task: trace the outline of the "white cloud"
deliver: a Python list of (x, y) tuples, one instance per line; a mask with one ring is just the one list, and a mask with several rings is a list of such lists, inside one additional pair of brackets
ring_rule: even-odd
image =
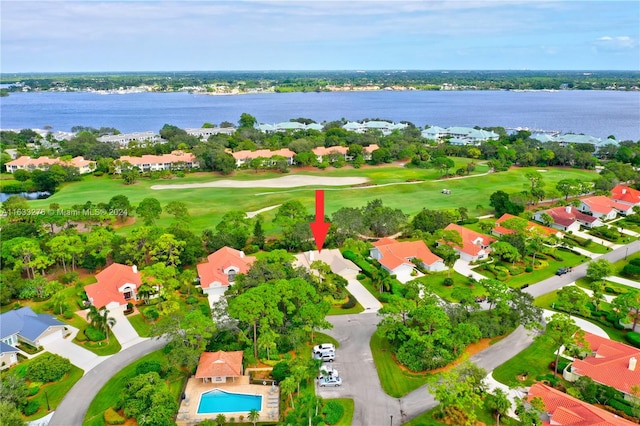
[(606, 49), (613, 49), (617, 50), (622, 49), (633, 49), (638, 45), (637, 40), (629, 36), (604, 36), (597, 38), (595, 42), (596, 46)]

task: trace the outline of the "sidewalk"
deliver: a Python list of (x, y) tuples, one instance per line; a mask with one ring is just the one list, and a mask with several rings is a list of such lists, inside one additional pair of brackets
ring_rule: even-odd
[(605, 278), (606, 280), (614, 282), (620, 284), (635, 288), (640, 289), (640, 282), (616, 276), (610, 276)]

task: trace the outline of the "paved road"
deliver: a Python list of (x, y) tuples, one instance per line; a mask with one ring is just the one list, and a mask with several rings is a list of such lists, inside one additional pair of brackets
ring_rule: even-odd
[(104, 386), (109, 379), (123, 368), (143, 356), (163, 347), (167, 343), (163, 340), (149, 339), (137, 344), (114, 355), (91, 370), (81, 378), (67, 394), (56, 410), (49, 424), (51, 426), (69, 426), (82, 424), (87, 411), (91, 403), (100, 389)]
[[(572, 272), (559, 277), (555, 276), (537, 283), (523, 290), (535, 297), (539, 297), (540, 296), (558, 289), (585, 276), (588, 263), (584, 263), (581, 265), (574, 267)], [(604, 254), (600, 257), (608, 260), (611, 262), (615, 262), (625, 258), (628, 255), (630, 255), (640, 251), (640, 240), (636, 240), (625, 246), (616, 249), (608, 253)]]

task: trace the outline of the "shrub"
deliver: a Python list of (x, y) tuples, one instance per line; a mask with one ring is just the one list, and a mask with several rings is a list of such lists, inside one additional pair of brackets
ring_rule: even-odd
[(516, 275), (522, 274), (524, 271), (524, 269), (522, 267), (514, 265), (509, 267), (508, 270), (510, 274), (515, 276)]
[(126, 419), (120, 415), (111, 407), (104, 412), (104, 420), (107, 425), (121, 425), (125, 423)]
[(79, 276), (78, 272), (74, 271), (70, 271), (62, 274), (59, 277), (59, 281), (63, 284), (67, 285), (72, 283), (77, 280), (78, 280)]
[(356, 279), (358, 280), (362, 280), (366, 278), (367, 277), (363, 274), (357, 274)]
[(445, 278), (443, 281), (443, 285), (448, 287), (453, 286), (454, 282), (453, 278)]
[(627, 333), (625, 337), (627, 341), (633, 345), (633, 346), (640, 347), (640, 333), (631, 331)]
[(287, 378), (291, 373), (289, 364), (285, 361), (281, 361), (274, 366), (271, 373), (272, 377), (277, 381), (280, 382)]
[(34, 382), (35, 383), (31, 383), (28, 389), (28, 396), (30, 397), (35, 395), (39, 392), (40, 388), (40, 383)]
[(352, 308), (356, 306), (357, 301), (350, 293), (348, 296), (348, 300), (343, 304), (341, 306), (342, 309), (348, 309)]
[(533, 268), (530, 266), (528, 266), (525, 268), (525, 272), (529, 273), (533, 272)]
[(631, 277), (639, 276), (640, 274), (640, 266), (636, 265), (632, 263), (629, 263), (623, 267), (622, 272), (623, 275)]
[(60, 379), (70, 370), (71, 366), (69, 359), (50, 353), (45, 353), (35, 358), (28, 366), (26, 373), (26, 378), (33, 382), (42, 382), (44, 383), (56, 381)]
[(152, 308), (149, 308), (144, 310), (143, 314), (145, 317), (146, 318), (152, 321), (154, 321), (159, 317), (159, 313), (156, 309)]
[(160, 362), (156, 361), (144, 361), (136, 366), (136, 375), (144, 374), (151, 372), (155, 372), (162, 376), (162, 366)]
[(33, 400), (29, 400), (27, 404), (23, 407), (23, 414), (26, 416), (30, 416), (34, 414), (39, 410), (40, 406), (39, 402), (36, 400), (31, 399)]
[(62, 315), (64, 318), (68, 320), (73, 318), (73, 313), (72, 311), (67, 309), (67, 310), (64, 311)]
[(197, 298), (193, 296), (189, 296), (188, 298), (187, 296), (186, 302), (187, 304), (192, 305), (198, 303), (198, 299)]
[(87, 338), (84, 332), (84, 330), (79, 330), (76, 336), (76, 340), (79, 342), (83, 342), (87, 341)]
[(91, 341), (101, 341), (105, 339), (106, 339), (106, 334), (103, 332), (91, 326), (87, 326), (84, 332), (87, 338)]
[(327, 424), (332, 425), (336, 424), (342, 417), (344, 413), (344, 407), (337, 401), (331, 401), (327, 402), (323, 408), (322, 411), (325, 417), (324, 420)]

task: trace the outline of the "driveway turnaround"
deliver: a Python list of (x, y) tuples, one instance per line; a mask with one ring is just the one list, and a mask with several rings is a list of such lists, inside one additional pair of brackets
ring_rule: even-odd
[(121, 345), (122, 349), (126, 349), (146, 339), (140, 337), (127, 318), (121, 310), (110, 312), (110, 314), (116, 321), (115, 325), (112, 328), (113, 333), (116, 337)]
[(141, 357), (161, 348), (167, 343), (162, 339), (148, 339), (114, 355), (98, 365), (82, 377), (67, 394), (56, 410), (49, 424), (51, 426), (62, 426), (81, 425), (91, 403), (99, 391), (107, 382), (110, 378), (125, 367)]
[(66, 326), (72, 333), (66, 338), (60, 339), (47, 343), (43, 346), (46, 351), (56, 354), (69, 359), (71, 363), (83, 370), (85, 374), (90, 370), (105, 360), (110, 356), (99, 356), (92, 352), (72, 342), (78, 332), (77, 328), (70, 326)]

